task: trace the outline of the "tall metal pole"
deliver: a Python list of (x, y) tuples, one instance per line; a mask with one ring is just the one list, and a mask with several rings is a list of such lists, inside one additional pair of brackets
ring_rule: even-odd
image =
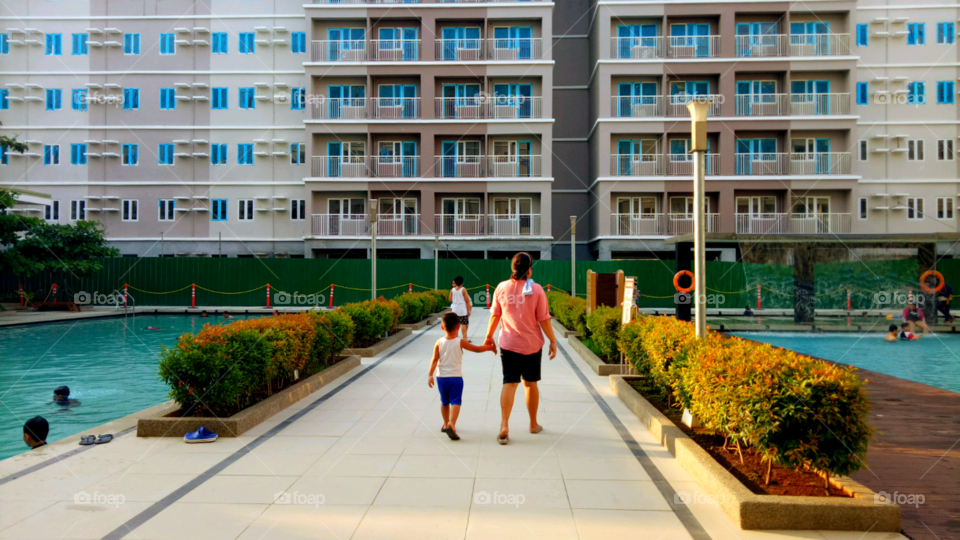
[(705, 174), (707, 143), (706, 124), (710, 103), (695, 99), (686, 104), (691, 116), (691, 130), (692, 134), (691, 151), (694, 155), (694, 190), (694, 285), (693, 298), (695, 302), (695, 322), (696, 334), (698, 338), (706, 338), (706, 320), (705, 253)]
[(222, 232), (218, 232), (218, 256), (222, 258)]
[(576, 235), (576, 216), (570, 216), (571, 228), (570, 240), (571, 256), (571, 295), (576, 298), (576, 243), (575, 239)]
[(438, 266), (439, 244), (439, 236), (435, 234), (435, 248), (434, 252), (435, 268), (435, 272), (434, 289), (438, 291)]
[(377, 286), (376, 282), (377, 276), (377, 246), (376, 242), (377, 236), (377, 199), (370, 199), (370, 205), (371, 209), (370, 213), (371, 235), (372, 240), (371, 247), (371, 299), (377, 299)]

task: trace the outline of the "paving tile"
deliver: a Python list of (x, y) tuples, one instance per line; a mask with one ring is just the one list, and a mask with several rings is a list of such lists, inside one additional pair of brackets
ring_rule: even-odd
[(223, 475), (235, 475), (298, 476), (304, 474), (320, 457), (319, 455), (305, 454), (277, 453), (262, 452), (259, 448), (245, 455), (218, 474)]
[(435, 478), (475, 478), (477, 470), (477, 458), (472, 456), (436, 455), (419, 455), (403, 454), (390, 473), (390, 477)]
[(352, 536), (367, 510), (367, 506), (341, 506), (325, 505), (314, 506), (307, 504), (274, 504), (265, 510), (236, 540), (344, 540)]
[(669, 506), (653, 482), (643, 481), (587, 480), (565, 480), (566, 487), (569, 494), (570, 504), (574, 508), (623, 510), (657, 510), (670, 511)]
[(396, 454), (383, 455), (369, 454), (340, 454), (338, 455), (327, 455), (316, 462), (302, 475), (306, 477), (321, 477), (325, 476), (338, 477), (349, 477), (353, 476), (370, 477), (387, 477), (393, 469), (400, 456)]
[[(156, 502), (193, 479), (196, 475), (188, 474), (175, 475), (169, 474), (141, 475), (119, 472), (101, 481), (85, 486), (84, 491), (88, 493), (113, 494), (122, 495), (125, 501), (134, 502)], [(69, 494), (69, 500), (73, 499), (73, 494)]]
[(150, 504), (143, 502), (125, 502), (117, 497), (103, 497), (96, 499), (90, 499), (90, 503), (78, 504), (72, 501), (62, 501), (52, 505), (0, 531), (0, 539), (57, 539), (64, 538), (87, 539), (100, 539), (146, 508)]
[(640, 530), (643, 538), (679, 540), (691, 540), (692, 538), (679, 520), (672, 512), (574, 509), (573, 513), (580, 540), (636, 540)]
[(513, 506), (555, 508), (569, 508), (568, 498), (563, 481), (558, 479), (476, 479), (473, 502), (475, 506)]
[(603, 458), (578, 455), (558, 454), (559, 465), (564, 479), (571, 480), (651, 480), (635, 457), (611, 457)]
[(388, 478), (374, 502), (374, 506), (408, 506), (469, 507), (473, 494), (473, 479), (449, 478)]
[(309, 477), (305, 476), (297, 480), (285, 490), (287, 492), (308, 497), (315, 496), (324, 500), (324, 504), (333, 505), (371, 505), (374, 501), (384, 482), (384, 478), (370, 477)]
[(123, 538), (130, 540), (179, 540), (192, 539), (215, 540), (233, 540), (255, 521), (268, 507), (264, 504), (211, 504), (179, 502), (173, 504)]
[(382, 540), (388, 538), (392, 540), (445, 540), (462, 538), (467, 528), (468, 507), (432, 508), (409, 506), (373, 506), (369, 510), (351, 540)]
[(187, 503), (242, 504), (270, 504), (274, 502), (277, 494), (283, 492), (298, 479), (293, 476), (227, 476), (219, 475), (211, 478), (184, 496), (180, 501)]
[(559, 509), (528, 507), (492, 506), (481, 506), (475, 505), (471, 508), (466, 537), (467, 540), (528, 540), (532, 539), (571, 540), (578, 539), (576, 524), (570, 509)]

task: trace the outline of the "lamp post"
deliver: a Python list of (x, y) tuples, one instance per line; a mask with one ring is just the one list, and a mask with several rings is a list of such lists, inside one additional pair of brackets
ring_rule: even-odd
[(707, 116), (711, 103), (694, 98), (687, 104), (691, 117), (691, 145), (690, 152), (694, 154), (693, 192), (694, 196), (694, 279), (693, 298), (695, 302), (695, 320), (696, 336), (701, 339), (706, 337), (705, 245), (705, 178), (706, 152), (708, 148), (707, 133)]
[(439, 244), (439, 235), (435, 235), (435, 248), (434, 252), (435, 268), (435, 272), (434, 289), (438, 291), (438, 266)]
[(570, 216), (571, 228), (570, 240), (571, 252), (571, 296), (576, 297), (576, 261), (575, 246), (576, 224), (576, 216)]
[(377, 236), (377, 199), (370, 199), (370, 209), (371, 245), (371, 256), (372, 260), (371, 265), (371, 299), (377, 299), (377, 246), (376, 242)]

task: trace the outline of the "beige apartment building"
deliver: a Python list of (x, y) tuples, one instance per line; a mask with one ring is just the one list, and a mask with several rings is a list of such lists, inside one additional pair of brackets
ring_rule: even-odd
[(52, 195), (51, 206), (22, 204), (15, 211), (61, 223), (84, 219), (102, 222), (109, 239), (128, 256), (368, 257), (374, 231), (381, 257), (432, 258), (439, 237), (442, 257), (501, 258), (523, 248), (544, 259), (569, 259), (570, 216), (578, 216), (577, 257), (602, 259), (662, 256), (674, 250), (663, 240), (692, 230), (688, 100), (711, 102), (707, 187), (710, 232), (770, 235), (888, 235), (956, 231), (958, 114), (957, 4), (813, 0), (805, 2), (662, 2), (619, 0), (350, 0), (196, 3), (183, 0), (13, 0), (0, 26), (0, 129), (29, 143), (29, 152), (0, 154), (0, 182)]

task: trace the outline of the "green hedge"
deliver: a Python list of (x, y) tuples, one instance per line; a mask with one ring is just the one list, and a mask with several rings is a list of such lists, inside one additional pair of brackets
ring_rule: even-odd
[(622, 310), (612, 307), (601, 306), (595, 309), (591, 314), (586, 317), (586, 325), (594, 344), (600, 352), (602, 357), (609, 360), (615, 360), (619, 358), (619, 351), (617, 343), (622, 317)]
[(436, 291), (430, 290), (421, 292), (408, 292), (398, 296), (394, 300), (400, 307), (402, 311), (400, 321), (407, 324), (418, 322), (433, 313), (437, 312), (448, 304), (449, 291), (445, 297), (441, 291)]
[(551, 292), (547, 294), (548, 306), (550, 313), (564, 326), (569, 329), (577, 331), (584, 338), (590, 337), (589, 331), (586, 320), (586, 300), (581, 298), (576, 298), (561, 292)]

